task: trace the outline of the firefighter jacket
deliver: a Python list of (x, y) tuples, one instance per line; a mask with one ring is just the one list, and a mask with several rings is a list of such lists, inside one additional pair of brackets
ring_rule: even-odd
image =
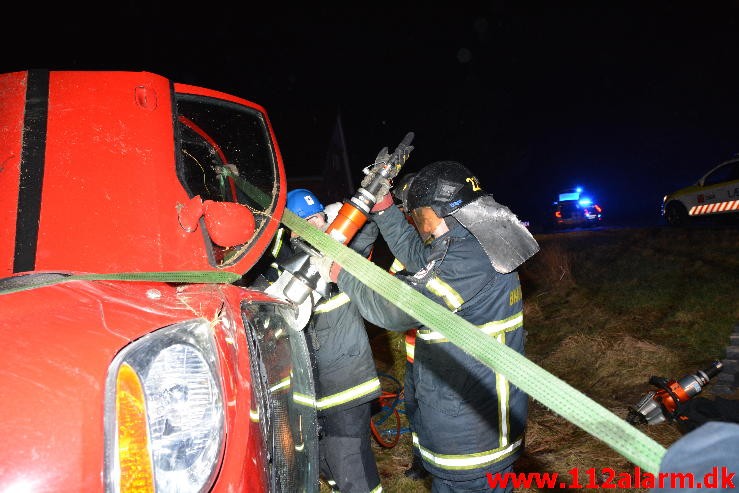
[[(338, 286), (353, 299), (366, 319), (378, 326), (397, 331), (418, 327), (413, 368), (413, 379), (418, 407), (414, 417), (414, 444), (424, 460), (426, 467), (433, 475), (455, 481), (474, 479), (507, 467), (521, 454), (528, 406), (527, 395), (493, 370), (445, 339), (443, 335), (424, 326), (367, 287), (343, 269), (338, 276)], [(391, 251), (415, 275), (404, 277), (405, 281), (432, 300), (445, 306), (478, 328), (480, 332), (524, 354), (524, 337), (521, 289), (517, 272), (502, 274), (495, 271), (477, 239), (456, 220), (448, 221), (451, 230), (426, 246), (395, 206), (372, 215)]]
[[(329, 299), (321, 299), (316, 305), (312, 316), (306, 328), (308, 341), (314, 360), (316, 395), (316, 407), (320, 413), (329, 413), (353, 407), (378, 398), (382, 392), (363, 319), (357, 308), (345, 293), (340, 293), (334, 284)], [(283, 237), (290, 237), (286, 229), (280, 229), (271, 250), (276, 259), (266, 277), (270, 282), (274, 282), (280, 274), (280, 259), (289, 259), (295, 253), (288, 241), (283, 241)], [(359, 253), (365, 253), (372, 245), (366, 234), (357, 238), (356, 248)], [(355, 247), (354, 242), (350, 246)]]

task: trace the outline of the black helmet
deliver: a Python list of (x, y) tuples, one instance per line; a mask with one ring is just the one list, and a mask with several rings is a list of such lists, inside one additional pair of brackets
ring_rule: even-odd
[(448, 216), (463, 206), (486, 194), (481, 187), (477, 178), (464, 166), (460, 163), (455, 161), (437, 161), (426, 166), (416, 173), (404, 198), (404, 205), (409, 212), (420, 207), (430, 207), (438, 217)]

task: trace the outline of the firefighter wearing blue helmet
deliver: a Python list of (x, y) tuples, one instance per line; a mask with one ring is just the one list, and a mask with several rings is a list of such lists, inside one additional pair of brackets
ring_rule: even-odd
[[(400, 278), (431, 300), (444, 306), (477, 327), (480, 332), (524, 354), (523, 300), (516, 267), (538, 251), (538, 244), (512, 212), (485, 192), (476, 176), (462, 164), (452, 161), (438, 161), (419, 170), (401, 194), (404, 208), (410, 213), (419, 235), (387, 193), (377, 197), (370, 215), (395, 257), (413, 274)], [(323, 278), (337, 281), (340, 289), (351, 297), (364, 317), (375, 325), (396, 331), (418, 327), (412, 369), (417, 405), (413, 418), (413, 443), (422, 459), (424, 468), (432, 474), (432, 493), (510, 491), (511, 487), (495, 489), (488, 484), (486, 474), (509, 472), (522, 451), (527, 412), (528, 396), (505, 378), (430, 328), (424, 326), (325, 257), (314, 261)]]
[[(380, 396), (381, 388), (363, 319), (356, 307), (345, 293), (340, 293), (333, 283), (331, 296), (318, 302), (305, 330), (314, 359), (317, 405), (321, 434), (319, 439), (320, 473), (333, 489), (342, 493), (382, 491), (380, 480), (371, 446), (370, 425), (372, 401)], [(325, 231), (329, 224), (327, 209), (323, 205), (313, 192), (305, 189), (294, 189), (287, 194), (287, 209)], [(269, 281), (275, 282), (280, 274), (279, 267), (282, 259), (289, 260), (296, 252), (289, 241), (283, 241), (286, 231), (279, 229), (272, 251), (276, 260), (267, 276)], [(377, 236), (377, 226), (367, 225), (349, 246), (364, 255), (368, 255)]]
[(324, 206), (316, 196), (310, 191), (306, 189), (295, 189), (287, 193), (287, 208), (301, 218), (305, 219), (320, 213), (324, 211)]

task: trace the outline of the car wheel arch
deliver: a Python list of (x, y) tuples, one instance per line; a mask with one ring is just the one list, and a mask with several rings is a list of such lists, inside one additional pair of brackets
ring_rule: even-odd
[(672, 200), (665, 205), (665, 218), (668, 225), (673, 226), (681, 226), (685, 224), (689, 217), (687, 209), (683, 203), (678, 200)]

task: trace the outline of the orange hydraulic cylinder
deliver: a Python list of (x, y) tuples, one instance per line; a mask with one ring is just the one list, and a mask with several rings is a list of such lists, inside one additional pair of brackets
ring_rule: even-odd
[(367, 216), (362, 211), (358, 209), (349, 202), (345, 202), (340, 209), (335, 219), (329, 226), (326, 231), (331, 237), (344, 244), (348, 244), (358, 231), (367, 222)]

